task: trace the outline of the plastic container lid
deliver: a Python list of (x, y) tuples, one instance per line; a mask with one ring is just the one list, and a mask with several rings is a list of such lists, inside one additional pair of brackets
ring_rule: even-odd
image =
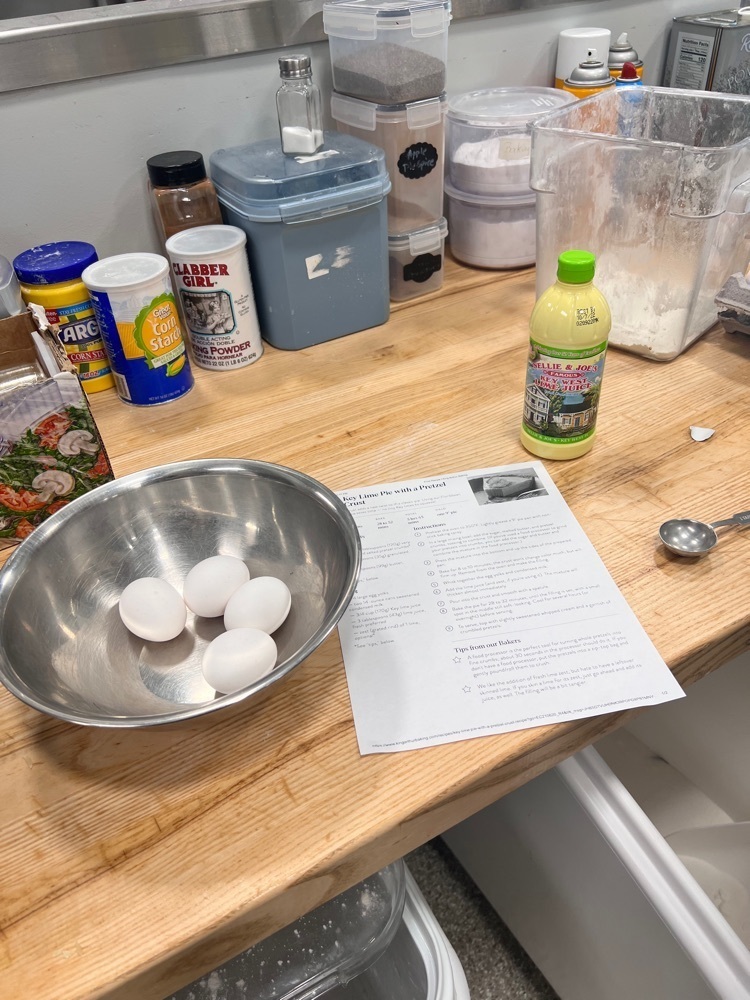
[(382, 199), (391, 189), (383, 150), (354, 136), (325, 131), (323, 148), (310, 155), (286, 156), (277, 139), (269, 139), (243, 146), (217, 150), (210, 157), (211, 175), (222, 203), (252, 221), (267, 222), (298, 222), (361, 207)]
[(446, 117), (455, 122), (490, 128), (508, 126), (523, 128), (526, 122), (538, 116), (576, 101), (576, 96), (560, 89), (538, 87), (510, 87), (478, 90), (462, 94), (450, 99)]
[(89, 243), (77, 241), (63, 241), (34, 246), (18, 255), (13, 262), (14, 269), (20, 281), (27, 284), (43, 285), (60, 283), (80, 278), (84, 269), (98, 259), (95, 248)]
[(379, 31), (410, 29), (412, 37), (426, 37), (446, 31), (450, 21), (451, 0), (379, 0), (329, 0), (323, 4), (323, 27), (327, 34), (356, 40), (375, 39)]
[(447, 180), (443, 183), (445, 193), (449, 198), (472, 205), (494, 208), (509, 208), (536, 204), (536, 193), (530, 190), (526, 193), (516, 196), (496, 196), (466, 192), (457, 188)]
[(569, 250), (562, 253), (558, 256), (557, 279), (568, 284), (582, 284), (593, 280), (595, 272), (595, 255), (587, 251), (577, 250)]
[(177, 233), (170, 237), (166, 242), (165, 247), (168, 253), (181, 257), (199, 259), (211, 257), (232, 251), (246, 244), (247, 237), (244, 231), (238, 227), (226, 225), (210, 225), (190, 228)]
[(151, 157), (147, 161), (147, 167), (149, 178), (152, 184), (159, 187), (177, 187), (185, 184), (198, 182), (206, 178), (206, 172), (204, 160), (202, 154), (196, 151), (182, 150), (162, 153)]
[(442, 218), (432, 224), (406, 233), (388, 235), (388, 246), (390, 251), (399, 251), (408, 249), (413, 256), (439, 249), (448, 232), (447, 220)]
[(169, 262), (164, 256), (143, 252), (141, 253), (129, 253), (108, 257), (89, 266), (82, 275), (85, 286), (96, 291), (108, 292), (112, 290), (124, 290), (139, 286), (159, 278), (169, 269)]
[(331, 95), (331, 116), (337, 121), (363, 130), (374, 131), (378, 123), (398, 124), (406, 122), (409, 129), (423, 128), (442, 123), (446, 102), (446, 94), (413, 102), (390, 105), (376, 104), (336, 93)]

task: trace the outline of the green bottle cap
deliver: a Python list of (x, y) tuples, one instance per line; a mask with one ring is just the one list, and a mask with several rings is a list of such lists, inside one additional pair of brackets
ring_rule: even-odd
[(558, 258), (557, 279), (562, 282), (572, 284), (580, 284), (592, 281), (595, 273), (595, 255), (587, 251), (577, 250), (569, 250), (560, 254)]

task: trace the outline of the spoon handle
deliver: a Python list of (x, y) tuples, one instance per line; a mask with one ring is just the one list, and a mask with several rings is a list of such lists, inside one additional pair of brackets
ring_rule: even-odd
[(733, 515), (731, 518), (711, 523), (711, 527), (716, 528), (720, 526), (737, 525), (741, 526), (750, 523), (750, 510)]

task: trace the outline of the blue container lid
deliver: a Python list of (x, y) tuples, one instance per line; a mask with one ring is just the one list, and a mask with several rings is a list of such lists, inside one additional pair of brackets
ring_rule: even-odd
[(220, 202), (252, 221), (269, 222), (302, 222), (362, 207), (380, 200), (391, 190), (383, 149), (355, 137), (332, 131), (325, 131), (323, 148), (314, 154), (291, 156), (283, 153), (278, 139), (264, 140), (243, 146), (217, 150), (210, 156), (210, 171)]
[(86, 266), (98, 260), (95, 248), (89, 243), (77, 241), (62, 241), (32, 247), (15, 257), (13, 264), (16, 273), (20, 281), (29, 284), (54, 284), (79, 278)]

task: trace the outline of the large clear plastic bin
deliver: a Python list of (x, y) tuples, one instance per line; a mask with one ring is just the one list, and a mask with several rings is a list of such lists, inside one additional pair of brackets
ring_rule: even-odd
[(537, 294), (554, 282), (558, 253), (571, 248), (589, 249), (597, 255), (597, 284), (611, 305), (613, 322), (610, 344), (659, 360), (672, 360), (716, 322), (714, 298), (728, 276), (746, 266), (750, 248), (750, 97), (648, 87), (612, 89), (537, 118), (531, 124), (531, 186), (537, 193)]
[(362, 1000), (470, 1000), (465, 974), (453, 949), (402, 860), (373, 875), (173, 995), (170, 1000)]

